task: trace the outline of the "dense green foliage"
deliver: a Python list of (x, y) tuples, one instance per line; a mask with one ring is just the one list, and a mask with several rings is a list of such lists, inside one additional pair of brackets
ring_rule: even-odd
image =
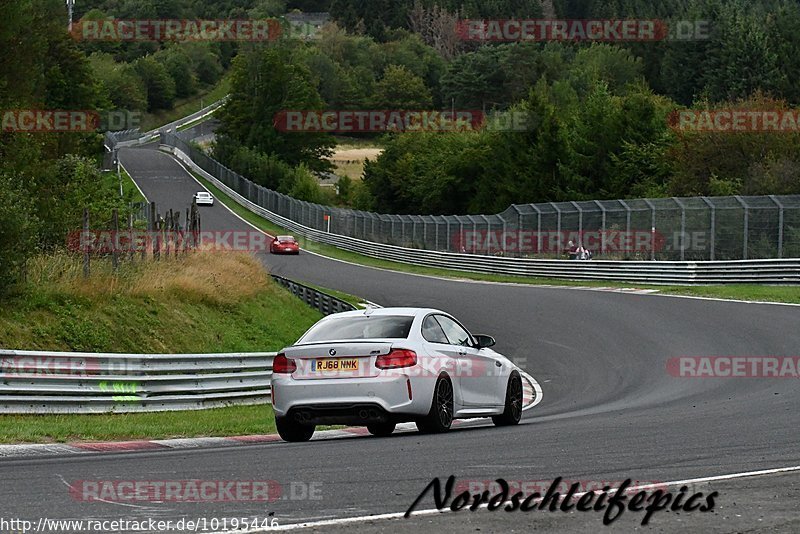
[[(163, 43), (79, 41), (67, 34), (62, 0), (20, 0), (7, 4), (0, 30), (0, 110), (44, 109), (160, 111), (201, 93), (230, 70), (231, 99), (219, 115), (222, 122), (213, 154), (225, 164), (265, 186), (312, 202), (329, 201), (315, 184), (314, 173), (329, 172), (333, 139), (328, 134), (281, 132), (274, 120), (281, 110), (457, 109), (482, 111), (498, 120), (512, 118), (517, 129), (499, 128), (493, 119), (481, 130), (443, 133), (391, 133), (380, 140), (385, 153), (365, 167), (363, 180), (342, 180), (336, 201), (359, 208), (408, 213), (472, 213), (500, 211), (512, 203), (673, 195), (800, 194), (800, 136), (796, 133), (708, 133), (677, 131), (669, 126), (670, 112), (683, 109), (792, 109), (800, 104), (800, 42), (793, 33), (800, 22), (800, 4), (787, 0), (553, 0), (559, 18), (661, 18), (675, 31), (678, 21), (702, 22), (709, 32), (703, 39), (616, 43), (480, 43), (451, 40), (458, 18), (547, 17), (539, 0), (156, 0), (83, 0), (76, 7), (75, 19), (192, 18), (260, 18), (278, 16), (292, 9), (330, 12), (333, 22), (323, 27), (316, 39), (305, 41), (288, 36), (276, 42), (253, 44), (222, 42)], [(0, 288), (18, 278), (31, 251), (63, 243), (67, 232), (77, 229), (84, 206), (91, 209), (93, 220), (106, 221), (110, 210), (127, 202), (111, 194), (95, 168), (102, 141), (97, 134), (28, 134), (1, 132), (0, 143)]]
[[(95, 160), (102, 150), (102, 137), (95, 133), (26, 133), (3, 131), (0, 135), (0, 292), (20, 278), (27, 258), (37, 250), (64, 244), (68, 233), (80, 229), (83, 208), (89, 208), (93, 219), (109, 221), (111, 208), (126, 208), (126, 199), (116, 196), (101, 178)], [(8, 5), (0, 30), (0, 110), (42, 109), (47, 110), (95, 110), (104, 108), (103, 90), (92, 75), (91, 64), (66, 32), (63, 1), (57, 0), (21, 0)]]
[[(343, 182), (339, 200), (359, 208), (398, 213), (485, 213), (504, 210), (510, 203), (639, 197), (646, 196), (799, 193), (800, 140), (794, 133), (705, 133), (674, 131), (669, 124), (669, 113), (681, 109), (786, 109), (800, 103), (800, 54), (792, 30), (800, 19), (800, 8), (795, 1), (769, 0), (754, 3), (741, 0), (677, 0), (555, 1), (556, 15), (563, 18), (660, 18), (671, 28), (670, 39), (658, 42), (596, 43), (461, 43), (452, 58), (426, 33), (413, 34), (412, 10), (439, 8), (439, 16), (500, 18), (541, 16), (539, 2), (461, 2), (442, 0), (407, 0), (388, 2), (332, 0), (328, 6), (336, 24), (325, 27), (318, 39), (310, 43), (284, 42), (269, 52), (302, 74), (304, 90), (285, 98), (265, 98), (265, 94), (281, 93), (280, 79), (259, 78), (260, 93), (249, 79), (246, 91), (239, 91), (224, 116), (225, 129), (217, 147), (217, 156), (260, 183), (287, 193), (291, 190), (290, 169), (278, 166), (304, 164), (314, 171), (321, 168), (314, 155), (324, 155), (324, 139), (306, 134), (276, 132), (268, 116), (281, 109), (451, 109), (504, 113), (525, 127), (512, 131), (489, 127), (473, 132), (391, 134), (383, 140), (384, 154), (366, 166), (362, 182)], [(693, 39), (675, 39), (679, 21), (692, 21)], [(299, 158), (292, 139), (307, 147), (307, 157)], [(242, 79), (254, 71), (252, 65), (238, 72)]]

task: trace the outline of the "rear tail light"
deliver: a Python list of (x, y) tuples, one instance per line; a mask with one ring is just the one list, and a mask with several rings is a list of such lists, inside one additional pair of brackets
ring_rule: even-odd
[(402, 349), (395, 349), (388, 354), (378, 356), (375, 363), (376, 367), (380, 369), (389, 369), (409, 367), (416, 365), (417, 361), (417, 357), (416, 353), (410, 350)]
[(279, 353), (281, 354), (276, 355), (273, 361), (273, 374), (290, 374), (297, 370), (296, 364), (294, 360), (288, 359), (283, 353)]

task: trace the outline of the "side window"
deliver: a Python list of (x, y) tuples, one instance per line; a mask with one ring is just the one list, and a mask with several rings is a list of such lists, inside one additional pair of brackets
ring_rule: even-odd
[(436, 318), (448, 339), (450, 344), (465, 346), (473, 346), (470, 334), (459, 324), (447, 316), (438, 315)]
[(424, 320), (422, 326), (422, 335), (426, 341), (433, 343), (449, 344), (449, 340), (434, 316), (430, 315)]

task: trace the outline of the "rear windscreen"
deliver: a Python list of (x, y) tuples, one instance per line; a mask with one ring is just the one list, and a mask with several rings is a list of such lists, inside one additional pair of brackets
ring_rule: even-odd
[(382, 315), (380, 316), (354, 316), (328, 319), (319, 323), (313, 327), (301, 338), (300, 342), (304, 343), (337, 340), (374, 339), (404, 339), (408, 338), (413, 321), (413, 316), (392, 316)]

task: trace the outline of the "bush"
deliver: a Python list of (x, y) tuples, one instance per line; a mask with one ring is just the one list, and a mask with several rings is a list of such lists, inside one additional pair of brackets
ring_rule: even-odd
[(136, 71), (144, 82), (147, 92), (148, 111), (153, 111), (161, 109), (171, 109), (175, 100), (176, 92), (175, 82), (170, 75), (166, 67), (151, 57), (146, 57), (138, 60), (133, 64)]
[(14, 177), (0, 174), (0, 267), (0, 294), (6, 290), (19, 279), (27, 260), (35, 251), (38, 221), (34, 213), (33, 205), (28, 194), (19, 184), (19, 180)]

